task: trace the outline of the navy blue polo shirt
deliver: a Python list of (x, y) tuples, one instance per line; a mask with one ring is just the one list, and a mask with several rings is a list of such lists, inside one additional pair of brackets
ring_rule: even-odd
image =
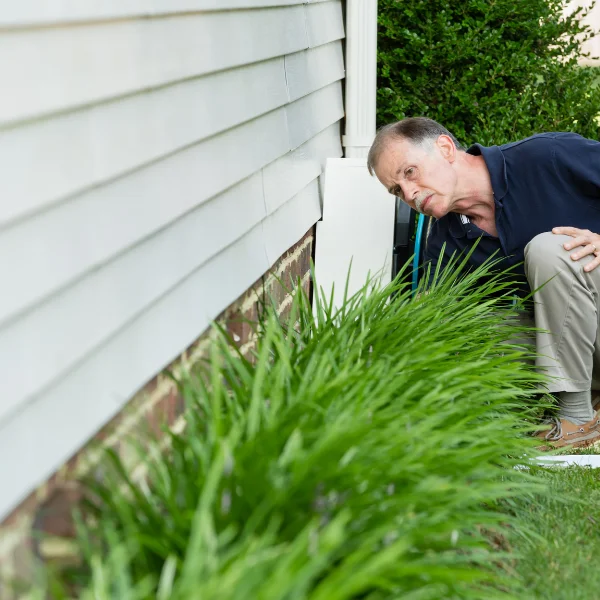
[[(557, 132), (538, 134), (520, 141), (499, 146), (485, 147), (477, 143), (466, 150), (470, 154), (483, 156), (489, 172), (494, 195), (497, 238), (481, 230), (462, 215), (451, 213), (434, 222), (429, 235), (425, 257), (434, 263), (438, 261), (443, 244), (446, 244), (443, 264), (454, 252), (469, 251), (477, 239), (481, 238), (470, 260), (470, 265), (476, 268), (496, 252), (496, 257), (505, 257), (501, 265), (512, 266), (524, 261), (524, 249), (528, 242), (538, 234), (559, 226), (571, 226), (600, 233), (600, 142), (584, 138), (578, 134)], [(524, 275), (523, 265), (515, 267), (515, 274)]]

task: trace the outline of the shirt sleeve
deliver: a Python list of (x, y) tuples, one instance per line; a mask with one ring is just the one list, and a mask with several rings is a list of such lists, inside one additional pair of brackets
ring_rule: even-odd
[(554, 166), (559, 177), (565, 180), (568, 185), (573, 187), (580, 193), (590, 197), (600, 199), (600, 142), (585, 138), (576, 134), (565, 134), (554, 138), (553, 155)]

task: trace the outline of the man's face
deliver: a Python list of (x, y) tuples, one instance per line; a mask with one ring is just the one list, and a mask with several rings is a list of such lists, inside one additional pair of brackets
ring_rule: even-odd
[(391, 141), (381, 154), (375, 170), (376, 176), (391, 194), (399, 197), (412, 208), (422, 213), (439, 218), (451, 211), (456, 183), (456, 173), (453, 166), (456, 151), (450, 139), (446, 136), (441, 136), (429, 147), (422, 147), (404, 139)]

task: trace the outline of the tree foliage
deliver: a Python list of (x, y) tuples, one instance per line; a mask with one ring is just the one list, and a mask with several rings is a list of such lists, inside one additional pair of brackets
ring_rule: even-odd
[(589, 56), (582, 51), (581, 43), (594, 36), (592, 30), (581, 21), (588, 12), (583, 9), (571, 10), (568, 0), (386, 0), (379, 0), (378, 75), (378, 122), (383, 124), (411, 116), (427, 116), (445, 125), (464, 143), (501, 144), (544, 131), (573, 131), (593, 139), (599, 136), (600, 87), (596, 87), (597, 69), (578, 65), (581, 59)]

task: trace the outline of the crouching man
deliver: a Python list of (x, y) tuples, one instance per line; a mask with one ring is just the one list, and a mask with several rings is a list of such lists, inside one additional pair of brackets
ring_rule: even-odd
[(600, 143), (572, 133), (543, 133), (506, 145), (485, 147), (477, 143), (465, 151), (447, 129), (430, 119), (417, 117), (385, 126), (378, 133), (368, 155), (368, 168), (389, 191), (414, 209), (436, 219), (429, 234), (428, 258), (436, 260), (445, 243), (446, 255), (469, 250), (479, 238), (470, 263), (477, 267), (497, 251), (508, 267), (524, 261), (524, 270), (531, 289), (535, 290), (554, 276), (553, 281), (536, 292), (534, 298), (535, 326), (548, 331), (537, 333), (538, 367), (551, 376), (548, 388), (559, 400), (559, 416), (539, 435), (558, 446), (587, 444), (600, 437), (600, 422), (592, 406), (593, 390), (600, 390)]

